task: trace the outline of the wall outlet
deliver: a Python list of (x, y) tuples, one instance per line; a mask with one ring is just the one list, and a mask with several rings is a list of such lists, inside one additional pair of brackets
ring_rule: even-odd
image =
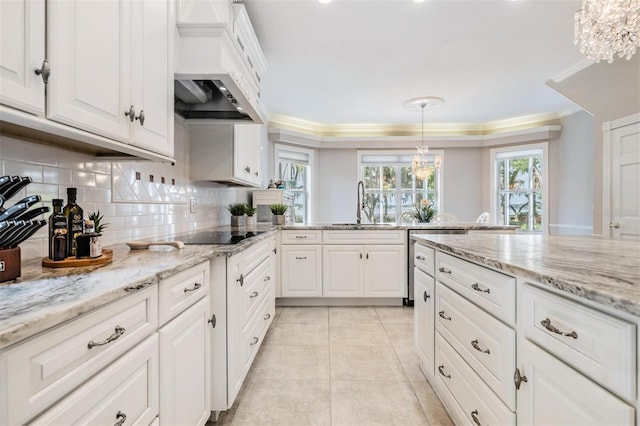
[(190, 200), (190, 213), (196, 213), (198, 208), (197, 201), (195, 197), (191, 197)]

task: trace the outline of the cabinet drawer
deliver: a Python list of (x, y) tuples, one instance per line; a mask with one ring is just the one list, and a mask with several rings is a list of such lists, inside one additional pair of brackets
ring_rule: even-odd
[(628, 400), (636, 400), (636, 326), (577, 303), (526, 284), (522, 291), (522, 307), (519, 319), (526, 337), (543, 347), (556, 356), (601, 384)]
[(436, 256), (436, 280), (446, 284), (476, 304), (508, 324), (515, 325), (515, 278), (491, 270), (437, 251)]
[(435, 256), (435, 250), (431, 248), (418, 243), (416, 243), (414, 247), (414, 265), (431, 276), (434, 276)]
[(516, 354), (515, 349), (515, 331), (445, 286), (438, 282), (436, 293), (436, 328), (448, 342), (475, 371), (511, 409), (515, 410), (515, 389), (513, 383), (513, 373), (515, 369)]
[(33, 417), (71, 391), (157, 329), (158, 319), (158, 311), (157, 286), (151, 286), (132, 295), (78, 318), (6, 352), (3, 356), (7, 373), (7, 385), (10, 392), (5, 393), (0, 408), (6, 414), (8, 424), (21, 424)]
[(260, 265), (244, 278), (244, 282), (242, 286), (242, 305), (237, 307), (240, 311), (244, 313), (244, 320), (241, 324), (245, 324), (252, 316), (269, 291), (269, 284), (272, 279), (270, 275), (269, 261), (266, 258)]
[(444, 391), (446, 402), (461, 419), (458, 419), (472, 425), (476, 424), (487, 425), (516, 425), (516, 415), (506, 406), (501, 401), (474, 372), (440, 334), (436, 332), (436, 348), (435, 360), (436, 370), (435, 374), (437, 386)]
[(243, 270), (245, 275), (247, 275), (261, 263), (262, 261), (270, 256), (270, 252), (273, 248), (273, 240), (270, 238), (261, 241), (250, 247), (242, 253), (243, 255)]
[(243, 347), (241, 350), (243, 365), (245, 374), (249, 369), (258, 349), (261, 345), (269, 323), (270, 318), (265, 319), (269, 311), (268, 306), (271, 298), (267, 295), (254, 315), (246, 326), (242, 329), (242, 339), (241, 343)]
[(36, 425), (86, 425), (90, 424), (101, 425), (115, 424), (124, 419), (126, 424), (149, 425), (158, 414), (158, 337), (154, 334), (101, 372), (96, 376), (33, 422)]
[(367, 230), (330, 230), (326, 231), (323, 231), (323, 242), (326, 244), (405, 244), (406, 232), (405, 230), (375, 230), (371, 231)]
[(318, 244), (322, 243), (322, 230), (302, 230), (298, 231), (290, 230), (283, 230), (281, 236), (281, 244)]
[(160, 326), (165, 324), (180, 313), (209, 293), (209, 262), (204, 262), (200, 264), (160, 281), (159, 286), (159, 318)]

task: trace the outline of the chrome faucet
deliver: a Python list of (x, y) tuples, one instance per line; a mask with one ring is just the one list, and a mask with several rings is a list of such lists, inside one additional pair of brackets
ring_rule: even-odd
[(361, 217), (361, 210), (364, 210), (365, 206), (365, 202), (364, 197), (365, 199), (364, 185), (361, 179), (358, 183), (357, 188), (357, 211), (356, 222), (359, 226), (362, 222)]

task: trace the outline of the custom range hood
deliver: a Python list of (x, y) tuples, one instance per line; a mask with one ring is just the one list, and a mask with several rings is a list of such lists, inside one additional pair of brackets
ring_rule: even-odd
[(222, 122), (238, 122), (262, 124), (266, 121), (260, 98), (261, 78), (267, 69), (265, 60), (243, 4), (229, 4), (225, 2), (204, 2), (200, 0), (185, 0), (178, 3), (177, 26), (179, 36), (176, 40), (176, 67), (174, 77), (175, 112), (187, 120), (214, 120)]

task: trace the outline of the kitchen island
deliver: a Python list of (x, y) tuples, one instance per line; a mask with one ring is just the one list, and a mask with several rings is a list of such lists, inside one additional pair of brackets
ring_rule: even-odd
[(416, 280), (415, 343), (423, 372), (457, 424), (635, 424), (640, 404), (638, 398), (638, 334), (640, 327), (640, 246), (638, 242), (610, 240), (601, 238), (528, 235), (424, 235), (411, 237), (416, 241), (416, 266), (413, 271)]

